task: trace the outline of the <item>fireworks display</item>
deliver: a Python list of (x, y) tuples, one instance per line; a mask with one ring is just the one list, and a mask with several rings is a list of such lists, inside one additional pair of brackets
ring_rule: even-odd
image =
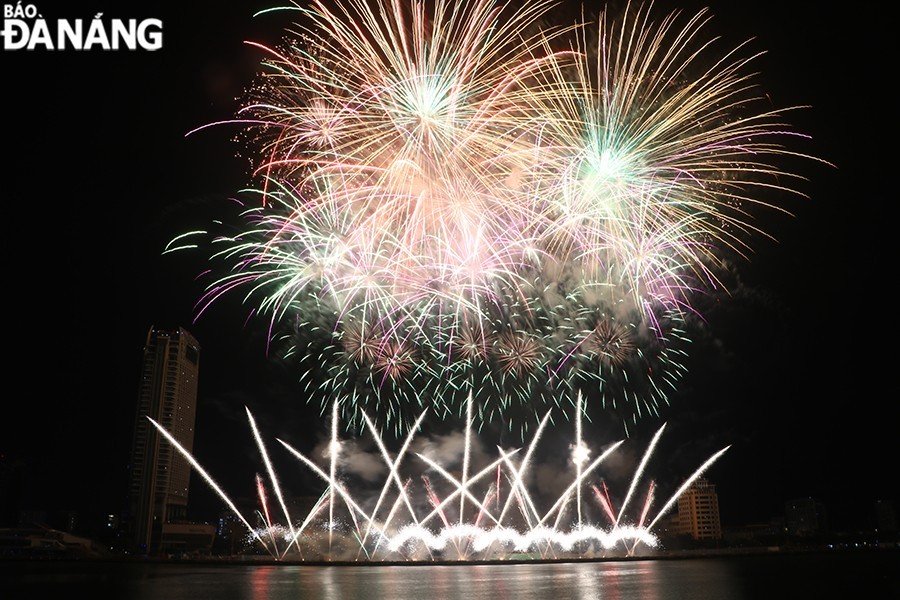
[[(425, 407), (437, 415), (462, 414), (466, 398), (474, 395), (476, 420), (499, 422), (526, 435), (548, 407), (571, 412), (577, 392), (627, 425), (659, 410), (682, 377), (687, 340), (683, 325), (696, 293), (720, 287), (716, 274), (727, 255), (741, 255), (755, 231), (750, 212), (771, 189), (791, 191), (792, 176), (777, 165), (792, 134), (755, 84), (751, 63), (756, 56), (741, 47), (722, 47), (708, 31), (709, 14), (653, 16), (649, 7), (575, 24), (549, 25), (552, 1), (532, 0), (512, 5), (491, 0), (416, 2), (404, 0), (342, 0), (289, 7), (298, 22), (282, 47), (262, 47), (264, 71), (236, 119), (250, 145), (256, 181), (240, 232), (214, 238), (215, 257), (228, 266), (200, 300), (200, 313), (222, 295), (236, 290), (271, 320), (274, 335), (298, 361), (308, 391), (327, 406), (336, 399), (348, 422), (361, 429), (365, 411), (401, 434)], [(182, 236), (169, 249), (195, 245)]]
[[(483, 465), (473, 465), (472, 401), (468, 399), (461, 470), (452, 472), (427, 452), (410, 453), (411, 443), (426, 413), (422, 413), (410, 429), (400, 450), (392, 457), (373, 422), (364, 415), (367, 431), (377, 445), (386, 473), (379, 492), (361, 497), (351, 492), (338, 467), (343, 443), (339, 435), (337, 403), (333, 405), (330, 441), (327, 446), (328, 467), (321, 466), (280, 438), (278, 443), (328, 486), (301, 518), (292, 517), (284, 499), (283, 490), (253, 416), (247, 411), (249, 423), (285, 524), (275, 521), (264, 477), (257, 475), (255, 483), (258, 499), (255, 527), (201, 465), (162, 427), (153, 420), (155, 427), (195, 468), (246, 529), (248, 542), (277, 560), (448, 560), (524, 558), (539, 559), (581, 556), (634, 555), (659, 545), (652, 528), (675, 504), (679, 496), (728, 449), (721, 449), (706, 460), (657, 511), (654, 506), (655, 482), (644, 483), (644, 473), (666, 425), (655, 433), (632, 477), (617, 512), (605, 482), (591, 483), (603, 464), (624, 442), (614, 442), (595, 455), (581, 436), (581, 416), (576, 417), (576, 437), (569, 462), (574, 467), (572, 480), (549, 506), (543, 506), (528, 486), (535, 452), (551, 413), (545, 415), (526, 448), (498, 449), (498, 457)], [(400, 469), (414, 461), (424, 468), (417, 483)], [(589, 502), (593, 504), (595, 519), (587, 519)], [(633, 505), (639, 510), (628, 511), (632, 500), (641, 500)], [(651, 509), (656, 515), (648, 521)]]

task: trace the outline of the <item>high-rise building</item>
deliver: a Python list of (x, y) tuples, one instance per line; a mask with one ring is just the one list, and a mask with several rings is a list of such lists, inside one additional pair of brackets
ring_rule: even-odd
[(198, 381), (199, 345), (195, 338), (183, 328), (173, 331), (150, 328), (144, 348), (130, 467), (131, 473), (129, 496), (128, 524), (133, 550), (139, 553), (154, 553), (158, 550), (163, 524), (185, 520), (187, 511), (190, 464), (158, 432), (149, 421), (148, 417), (155, 420), (190, 452), (193, 446)]
[(801, 498), (789, 501), (785, 505), (785, 522), (788, 535), (803, 537), (816, 535), (827, 531), (827, 516), (823, 503), (813, 498)]
[(680, 535), (689, 535), (696, 540), (720, 540), (722, 536), (718, 499), (715, 486), (706, 479), (701, 477), (696, 480), (682, 495), (678, 501), (678, 514), (673, 523), (673, 531)]

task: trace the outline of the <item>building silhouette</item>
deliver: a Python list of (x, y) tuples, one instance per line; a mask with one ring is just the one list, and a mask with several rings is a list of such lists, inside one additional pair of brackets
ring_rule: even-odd
[(892, 503), (887, 500), (880, 499), (875, 501), (875, 523), (877, 531), (887, 533), (898, 532), (896, 513)]
[(792, 536), (803, 537), (814, 536), (827, 531), (827, 520), (825, 508), (822, 502), (812, 498), (801, 498), (789, 501), (785, 505), (785, 523), (788, 534)]
[(199, 344), (193, 336), (182, 328), (172, 331), (150, 328), (144, 348), (130, 466), (129, 504), (127, 514), (127, 524), (132, 550), (138, 553), (156, 553), (159, 549), (164, 524), (185, 521), (187, 512), (190, 465), (158, 432), (148, 419), (152, 418), (168, 431), (187, 451), (192, 451), (195, 421), (199, 359)]
[(722, 531), (720, 519), (718, 499), (715, 486), (706, 479), (701, 477), (696, 480), (682, 495), (678, 501), (678, 512), (672, 524), (673, 532), (679, 535), (689, 535), (695, 540), (718, 540), (722, 538)]

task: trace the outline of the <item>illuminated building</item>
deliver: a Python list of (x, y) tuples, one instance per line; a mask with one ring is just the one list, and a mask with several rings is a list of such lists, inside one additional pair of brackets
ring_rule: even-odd
[(678, 514), (673, 524), (674, 532), (680, 535), (689, 535), (696, 540), (717, 540), (722, 538), (722, 532), (719, 511), (718, 498), (714, 484), (701, 477), (690, 486), (678, 500)]
[(144, 349), (130, 467), (130, 478), (128, 524), (133, 550), (138, 553), (155, 553), (158, 549), (163, 524), (183, 521), (186, 517), (190, 468), (188, 462), (160, 436), (146, 417), (154, 419), (173, 435), (176, 440), (188, 450), (192, 450), (195, 423), (199, 356), (199, 344), (193, 336), (182, 328), (172, 331), (150, 328)]

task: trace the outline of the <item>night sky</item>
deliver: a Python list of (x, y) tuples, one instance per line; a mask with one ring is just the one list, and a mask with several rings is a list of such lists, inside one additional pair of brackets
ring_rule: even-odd
[[(291, 371), (266, 357), (265, 322), (245, 320), (247, 310), (234, 298), (223, 301), (194, 323), (194, 304), (203, 289), (194, 277), (205, 268), (201, 254), (160, 255), (168, 240), (231, 211), (228, 198), (251, 180), (230, 127), (214, 128), (185, 139), (187, 130), (232, 116), (262, 57), (242, 40), (276, 41), (289, 18), (278, 14), (253, 19), (253, 12), (277, 3), (106, 3), (78, 0), (58, 9), (39, 1), (44, 16), (86, 18), (100, 11), (111, 17), (158, 17), (164, 19), (164, 48), (157, 52), (0, 52), (3, 163), (0, 190), (4, 211), (5, 390), (0, 421), (0, 454), (28, 465), (22, 508), (77, 509), (88, 519), (123, 507), (142, 346), (149, 326), (186, 326), (202, 344), (195, 454), (236, 496), (247, 495), (258, 465), (242, 411), (248, 404), (269, 437), (285, 437), (308, 451), (325, 429), (316, 406), (308, 406)], [(808, 161), (791, 166), (810, 180), (798, 186), (811, 198), (772, 197), (795, 216), (760, 211), (758, 223), (777, 239), (754, 238), (754, 256), (734, 264), (731, 292), (699, 300), (708, 325), (697, 334), (688, 377), (661, 417), (643, 420), (633, 435), (643, 441), (665, 420), (670, 424), (657, 475), (674, 481), (726, 443), (734, 446), (709, 475), (718, 485), (725, 525), (763, 521), (782, 513), (784, 500), (811, 495), (824, 501), (836, 528), (866, 525), (875, 498), (896, 499), (897, 436), (894, 277), (887, 241), (893, 237), (888, 200), (896, 196), (895, 99), (887, 90), (897, 69), (888, 63), (888, 19), (853, 2), (837, 9), (766, 0), (753, 2), (657, 2), (655, 12), (710, 5), (715, 18), (710, 28), (732, 45), (754, 36), (753, 48), (769, 51), (756, 65), (774, 106), (809, 105), (790, 117), (796, 129), (813, 137), (797, 146), (834, 164), (834, 168)], [(223, 508), (195, 475), (192, 485), (192, 517), (205, 520)], [(301, 495), (309, 478), (287, 460), (283, 471), (299, 474), (291, 492)], [(605, 444), (615, 432), (600, 424), (587, 428)]]

